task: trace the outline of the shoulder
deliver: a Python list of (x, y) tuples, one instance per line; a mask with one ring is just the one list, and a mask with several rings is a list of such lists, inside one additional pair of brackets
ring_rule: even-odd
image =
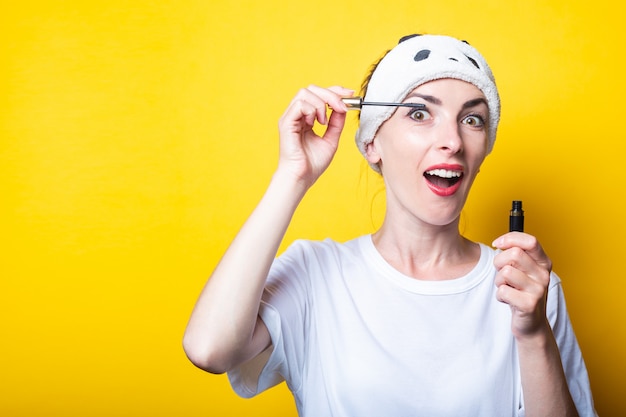
[(279, 257), (279, 259), (288, 260), (299, 260), (303, 261), (316, 259), (320, 260), (330, 258), (334, 258), (357, 257), (361, 256), (362, 247), (364, 242), (370, 236), (363, 236), (344, 242), (339, 242), (329, 238), (322, 240), (314, 240), (298, 239), (291, 243), (287, 248)]
[(367, 237), (363, 236), (346, 242), (339, 242), (333, 239), (315, 240), (309, 240), (301, 239), (293, 241), (280, 256), (275, 259), (271, 269), (270, 276), (278, 275), (292, 278), (306, 276), (329, 276), (362, 265), (365, 257), (362, 247), (368, 246), (361, 242)]

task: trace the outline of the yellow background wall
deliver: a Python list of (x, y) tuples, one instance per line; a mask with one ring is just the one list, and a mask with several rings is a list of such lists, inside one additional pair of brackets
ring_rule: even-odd
[[(445, 33), (466, 39), (484, 53), (496, 74), (503, 101), (503, 116), (495, 153), (488, 158), (464, 212), (463, 225), (468, 237), (487, 242), (506, 230), (511, 199), (523, 199), (528, 232), (538, 235), (563, 279), (571, 315), (589, 370), (599, 413), (608, 416), (626, 415), (623, 395), (626, 343), (624, 301), (624, 160), (626, 152), (624, 60), (626, 7), (620, 2), (583, 2), (530, 0), (522, 2), (445, 0), (436, 2), (360, 0), (277, 1), (107, 0), (29, 1), (3, 2), (0, 15), (0, 382), (0, 416), (295, 416), (293, 403), (284, 385), (250, 401), (237, 398), (225, 378), (200, 372), (186, 360), (181, 347), (182, 332), (198, 292), (226, 246), (262, 194), (277, 161), (277, 120), (296, 90), (311, 83), (358, 88), (368, 66), (403, 35), (416, 32)], [(384, 198), (380, 193), (381, 182), (369, 171), (353, 144), (355, 117), (351, 118), (335, 163), (304, 200), (284, 243), (299, 237), (344, 239), (373, 231), (380, 222)]]

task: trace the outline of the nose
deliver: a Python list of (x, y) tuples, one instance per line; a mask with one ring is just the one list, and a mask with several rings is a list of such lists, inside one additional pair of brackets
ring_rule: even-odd
[(438, 149), (451, 154), (455, 154), (459, 152), (463, 149), (463, 140), (461, 136), (460, 127), (456, 120), (450, 119), (442, 123), (438, 138), (437, 139), (437, 145)]

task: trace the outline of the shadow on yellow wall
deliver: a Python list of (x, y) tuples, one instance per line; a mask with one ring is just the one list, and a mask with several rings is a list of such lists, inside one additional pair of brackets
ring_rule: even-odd
[[(445, 33), (466, 39), (484, 53), (494, 70), (502, 94), (503, 116), (497, 146), (482, 170), (462, 220), (467, 236), (487, 243), (505, 230), (511, 199), (524, 199), (528, 231), (539, 237), (563, 279), (570, 312), (588, 367), (600, 415), (625, 415), (626, 409), (619, 395), (625, 368), (626, 333), (621, 298), (626, 289), (620, 259), (624, 226), (621, 175), (626, 139), (621, 121), (625, 84), (615, 69), (626, 39), (621, 27), (626, 6), (601, 1), (590, 8), (584, 3), (531, 1), (518, 5), (492, 0), (473, 6), (459, 0), (434, 3), (320, 0), (313, 5), (295, 2), (106, 1), (74, 1), (64, 3), (24, 1), (5, 9), (0, 17), (0, 173), (1, 287), (0, 414), (14, 416), (162, 416), (295, 415), (295, 408), (284, 386), (248, 401), (233, 395), (225, 378), (201, 373), (186, 360), (181, 348), (182, 332), (196, 296), (219, 257), (264, 190), (277, 160), (276, 120), (296, 91), (310, 83), (358, 88), (368, 66), (403, 35), (416, 32)], [(335, 163), (305, 199), (291, 226), (284, 244), (298, 237), (345, 239), (374, 230), (381, 217), (380, 181), (366, 167), (352, 141), (356, 120), (350, 121)]]

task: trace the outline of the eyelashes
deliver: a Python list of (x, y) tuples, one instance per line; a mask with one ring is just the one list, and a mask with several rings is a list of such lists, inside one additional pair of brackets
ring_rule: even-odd
[(469, 126), (476, 127), (484, 127), (485, 125), (485, 120), (482, 115), (476, 114), (469, 114), (462, 119), (462, 123), (463, 123)]
[(427, 108), (412, 108), (407, 112), (407, 116), (413, 120), (418, 121), (422, 121), (430, 119), (431, 117), (430, 113)]
[[(476, 112), (472, 112), (462, 116), (460, 119), (460, 123), (471, 127), (478, 128), (482, 128), (485, 126), (485, 122), (486, 118), (481, 114)], [(432, 119), (433, 117), (428, 107), (424, 106), (419, 108), (412, 108), (407, 111), (406, 116), (413, 120), (417, 122), (423, 122)]]

